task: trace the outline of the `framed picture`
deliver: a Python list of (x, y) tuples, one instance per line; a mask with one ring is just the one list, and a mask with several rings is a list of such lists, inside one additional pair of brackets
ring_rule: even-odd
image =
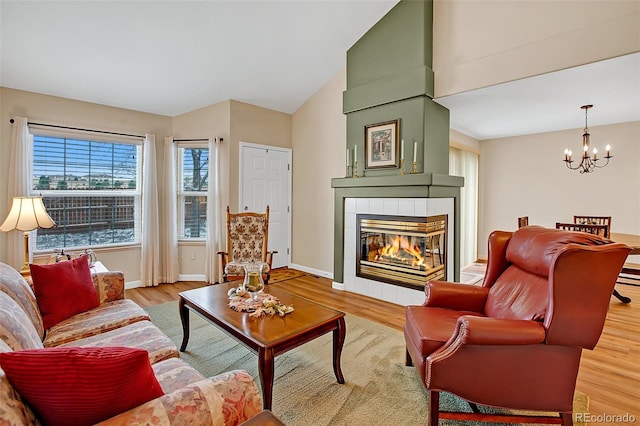
[(388, 168), (395, 168), (399, 167), (398, 143), (399, 137), (398, 131), (400, 119), (365, 126), (365, 169)]

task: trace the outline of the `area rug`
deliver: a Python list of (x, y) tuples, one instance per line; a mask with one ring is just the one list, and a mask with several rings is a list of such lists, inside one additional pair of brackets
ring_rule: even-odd
[(271, 284), (280, 282), (307, 275), (307, 273), (298, 270), (292, 269), (286, 267), (278, 268), (271, 271), (269, 282)]
[[(414, 367), (405, 367), (405, 348), (403, 335), (400, 331), (351, 315), (346, 315), (347, 334), (342, 354), (342, 368), (346, 384), (337, 384), (332, 366), (332, 334), (328, 334), (277, 357), (275, 361), (275, 374), (272, 411), (288, 426), (354, 425), (417, 425), (426, 423), (428, 396)], [(233, 339), (194, 313), (190, 313), (191, 325), (190, 341), (185, 352), (181, 353), (182, 358), (207, 377), (233, 369), (243, 369), (253, 376), (259, 386), (256, 356)], [(182, 331), (176, 301), (147, 308), (153, 322), (179, 346), (182, 339)], [(450, 394), (442, 393), (441, 410), (469, 411), (468, 403)], [(588, 412), (588, 398), (582, 394), (581, 407), (576, 407), (576, 412)], [(455, 422), (441, 420), (440, 424), (451, 425)]]

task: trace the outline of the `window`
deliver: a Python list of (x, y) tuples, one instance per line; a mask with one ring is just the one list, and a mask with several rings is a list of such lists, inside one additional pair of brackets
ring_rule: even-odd
[(45, 207), (57, 225), (54, 229), (37, 229), (36, 250), (77, 247), (91, 247), (139, 242), (141, 199), (141, 182), (140, 171), (141, 145), (42, 135), (34, 135), (32, 192), (42, 195)]
[(178, 217), (178, 234), (180, 239), (206, 239), (207, 231), (206, 214), (209, 171), (209, 148), (193, 147), (178, 147), (178, 154)]

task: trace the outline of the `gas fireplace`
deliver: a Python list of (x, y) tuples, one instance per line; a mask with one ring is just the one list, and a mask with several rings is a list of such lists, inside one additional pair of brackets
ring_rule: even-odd
[(439, 280), (447, 278), (447, 215), (420, 217), (358, 214), (356, 218), (358, 241), (356, 261), (356, 272), (357, 276), (419, 290), (423, 290), (427, 280)]

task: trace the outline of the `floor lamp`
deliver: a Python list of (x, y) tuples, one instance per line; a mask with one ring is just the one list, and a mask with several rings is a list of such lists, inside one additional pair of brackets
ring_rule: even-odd
[(12, 206), (6, 218), (0, 227), (0, 231), (7, 232), (14, 230), (19, 230), (24, 232), (24, 263), (20, 273), (27, 276), (30, 272), (29, 267), (29, 233), (38, 228), (51, 228), (57, 225), (48, 214), (43, 203), (42, 197), (37, 197), (13, 197)]

